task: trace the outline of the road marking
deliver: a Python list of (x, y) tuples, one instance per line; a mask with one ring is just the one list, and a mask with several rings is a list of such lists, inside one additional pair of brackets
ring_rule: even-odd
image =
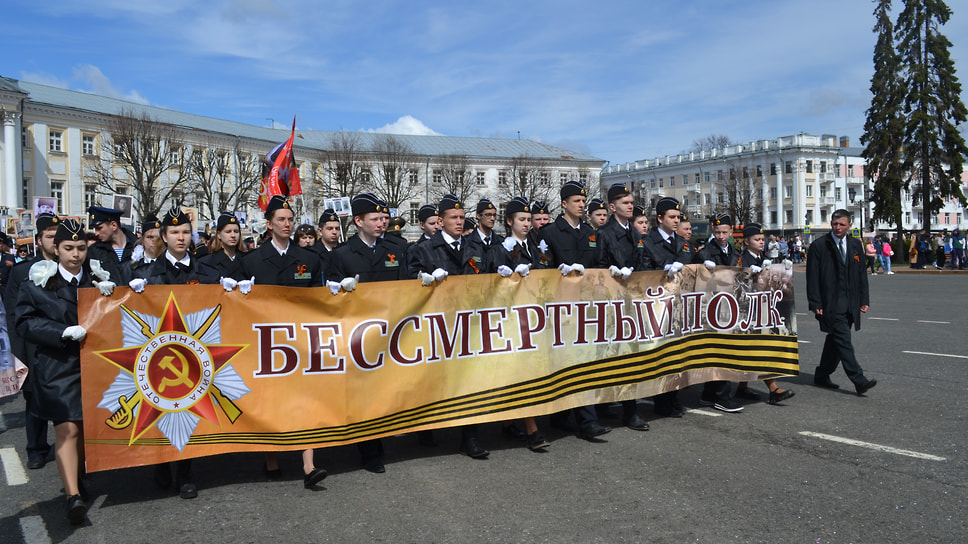
[(714, 417), (721, 417), (723, 414), (717, 412), (713, 412), (708, 410), (698, 409), (690, 409), (686, 411), (689, 413)]
[(869, 449), (927, 460), (941, 461), (945, 461), (945, 458), (927, 454), (866, 442), (825, 434), (806, 431), (801, 431), (800, 435), (808, 436), (830, 441), (857, 446)]
[(939, 321), (921, 320), (916, 321), (919, 323), (934, 324), (950, 324), (950, 322), (946, 321)]
[(44, 523), (42, 517), (38, 516), (27, 516), (19, 519), (22, 535), (26, 544), (38, 544), (45, 543), (50, 544), (51, 541), (48, 534)]
[(7, 428), (4, 417), (2, 411), (0, 411), (0, 433), (6, 432)]
[(957, 358), (968, 359), (968, 356), (951, 354), (945, 354), (925, 352), (913, 351), (902, 351), (902, 353), (933, 356), (944, 357)]
[(810, 315), (807, 313), (803, 313), (797, 312), (796, 315), (801, 316), (805, 316)]
[(899, 318), (892, 318), (872, 317), (867, 318), (870, 320), (874, 320), (893, 321), (899, 321)]
[(798, 340), (798, 343), (808, 344), (813, 343), (810, 341), (802, 340)]
[(6, 477), (7, 483), (9, 486), (26, 484), (28, 480), (24, 468), (16, 451), (13, 447), (8, 447), (4, 448), (0, 448), (0, 460), (2, 462)]

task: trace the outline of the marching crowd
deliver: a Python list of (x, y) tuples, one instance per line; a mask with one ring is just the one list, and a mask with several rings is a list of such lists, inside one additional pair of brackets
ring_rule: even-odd
[[(141, 226), (140, 238), (119, 224), (121, 211), (91, 206), (88, 223), (97, 239), (88, 246), (88, 234), (78, 222), (43, 213), (36, 220), (37, 258), (18, 263), (8, 271), (3, 300), (14, 355), (26, 363), (30, 371), (23, 392), (27, 405), (28, 468), (42, 468), (51, 453), (46, 437), (48, 421), (54, 425), (56, 459), (67, 499), (67, 518), (74, 524), (84, 521), (87, 508), (81, 480), (84, 462), (80, 377), (80, 345), (88, 332), (78, 325), (77, 288), (92, 287), (109, 296), (119, 284), (140, 293), (149, 285), (219, 284), (227, 291), (237, 289), (244, 294), (259, 286), (328, 287), (333, 294), (354, 290), (358, 283), (414, 279), (429, 287), (451, 275), (495, 273), (505, 277), (544, 268), (557, 268), (563, 275), (582, 274), (589, 268), (609, 269), (614, 277), (627, 278), (633, 271), (662, 270), (673, 277), (687, 264), (746, 267), (757, 273), (773, 264), (774, 247), (757, 224), (744, 225), (742, 249), (732, 246), (733, 220), (724, 213), (710, 219), (711, 236), (700, 252), (691, 244), (691, 224), (675, 198), (665, 197), (656, 203), (650, 223), (649, 212), (637, 205), (625, 185), (608, 187), (606, 198), (587, 201), (583, 184), (572, 180), (560, 187), (561, 214), (552, 221), (546, 203), (514, 198), (506, 203), (502, 228), (497, 227), (498, 209), (488, 198), (476, 203), (473, 222), (456, 196), (448, 195), (419, 209), (420, 239), (409, 244), (400, 234), (400, 221), (391, 221), (389, 206), (373, 194), (363, 193), (352, 197), (352, 219), (356, 233), (341, 242), (341, 220), (333, 210), (325, 210), (317, 225), (296, 225), (289, 201), (274, 195), (265, 209), (266, 230), (259, 244), (245, 243), (238, 218), (231, 211), (219, 215), (209, 244), (193, 243), (193, 225), (182, 209), (174, 205), (162, 218), (148, 217)], [(599, 407), (585, 406), (550, 416), (551, 425), (589, 439), (612, 430), (599, 422)], [(733, 394), (730, 382), (715, 381), (704, 384), (700, 403), (728, 413), (744, 409), (734, 398), (757, 399), (763, 395), (742, 382)], [(198, 496), (189, 460), (155, 467), (154, 480), (159, 487), (176, 489), (183, 499)], [(550, 446), (534, 418), (503, 423), (503, 433), (537, 452)], [(384, 472), (382, 441), (375, 439), (357, 444), (363, 468), (374, 473)], [(460, 428), (460, 452), (481, 460), (489, 455), (479, 440), (477, 424)], [(658, 416), (681, 417), (685, 410), (675, 390), (654, 397), (654, 410)], [(621, 424), (638, 432), (650, 429), (633, 399), (621, 403)], [(325, 469), (315, 466), (313, 449), (302, 452), (303, 485), (310, 489), (327, 476)], [(769, 404), (781, 403), (795, 394), (772, 380), (765, 380)], [(276, 454), (267, 452), (263, 468), (268, 479), (282, 474)], [(421, 445), (436, 446), (433, 431), (417, 433)], [(829, 367), (816, 383), (830, 388)], [(864, 378), (849, 374), (861, 393)], [(776, 265), (792, 268), (790, 259)]]

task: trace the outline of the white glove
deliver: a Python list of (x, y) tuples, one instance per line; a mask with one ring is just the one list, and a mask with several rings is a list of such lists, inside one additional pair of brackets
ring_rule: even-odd
[(611, 272), (612, 277), (618, 277), (622, 275), (621, 269), (615, 265), (611, 265), (609, 268), (610, 274)]
[(147, 280), (143, 278), (134, 278), (129, 283), (130, 288), (136, 293), (140, 293), (144, 291), (145, 287), (147, 284)]
[(682, 270), (683, 266), (682, 262), (673, 262), (665, 266), (665, 270), (666, 270), (669, 278), (673, 277)]
[(110, 296), (113, 292), (116, 284), (110, 281), (103, 281), (101, 282), (96, 282), (95, 284), (98, 289), (103, 296)]
[(248, 280), (243, 280), (238, 282), (238, 286), (239, 290), (243, 295), (247, 294), (251, 291), (255, 281), (254, 275)]
[(344, 278), (341, 280), (340, 285), (345, 291), (350, 292), (355, 291), (359, 277), (357, 274), (357, 276)]
[(501, 275), (501, 276), (505, 278), (510, 276), (513, 272), (513, 270), (509, 267), (505, 265), (500, 265), (497, 269), (497, 273)]
[(792, 260), (788, 259), (784, 259), (782, 262), (785, 270), (792, 270), (793, 266), (793, 264)]
[(62, 334), (62, 338), (67, 339), (73, 340), (79, 342), (86, 337), (87, 331), (82, 327), (78, 325), (70, 326), (65, 329)]
[(563, 263), (559, 265), (558, 270), (561, 272), (562, 276), (567, 276), (572, 270), (571, 266)]
[(751, 265), (749, 268), (752, 273), (757, 274), (761, 272), (762, 270), (762, 268), (758, 266), (754, 265)]
[(230, 277), (223, 277), (220, 279), (220, 283), (225, 291), (230, 292), (238, 286), (238, 282)]
[(443, 280), (444, 278), (448, 276), (448, 272), (442, 268), (438, 268), (433, 271), (432, 275), (435, 281), (439, 282)]
[(339, 293), (341, 288), (341, 284), (337, 282), (332, 281), (328, 281), (327, 280), (326, 285), (334, 296), (338, 294)]
[(423, 286), (429, 286), (433, 284), (435, 280), (433, 275), (422, 272), (420, 272), (419, 277)]
[(766, 259), (762, 261), (761, 269), (765, 270), (769, 269), (772, 264), (772, 260)]
[(620, 269), (621, 275), (623, 280), (627, 280), (631, 275), (633, 271), (634, 270), (630, 267), (624, 267)]
[(716, 263), (710, 260), (706, 260), (702, 263), (706, 266), (707, 269), (712, 270), (716, 268)]
[(571, 266), (571, 270), (579, 273), (579, 275), (584, 275), (585, 273), (585, 268), (582, 264), (578, 263), (573, 263)]
[(527, 276), (530, 272), (531, 267), (527, 264), (522, 263), (515, 267), (514, 272), (516, 272), (523, 277)]

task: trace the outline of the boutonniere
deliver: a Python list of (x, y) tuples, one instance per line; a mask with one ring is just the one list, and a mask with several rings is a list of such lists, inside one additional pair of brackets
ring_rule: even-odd
[(596, 242), (596, 236), (597, 235), (593, 234), (588, 237), (589, 242)]
[(859, 262), (860, 260), (858, 255), (854, 255), (853, 258), (855, 262)]
[(47, 282), (53, 275), (57, 273), (58, 267), (57, 262), (46, 260), (41, 260), (30, 266), (28, 277), (33, 283), (39, 287), (45, 287)]
[(475, 274), (480, 274), (480, 270), (477, 266), (477, 258), (475, 257), (470, 257), (472, 258), (468, 259), (467, 263), (473, 270)]
[(597, 247), (597, 241), (596, 243), (597, 238), (595, 234), (593, 234), (588, 236), (588, 246), (591, 247)]
[(683, 247), (683, 251), (690, 251), (688, 243), (685, 243)]

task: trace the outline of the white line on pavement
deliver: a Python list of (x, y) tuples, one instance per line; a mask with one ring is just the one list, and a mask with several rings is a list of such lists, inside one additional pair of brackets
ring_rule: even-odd
[(702, 415), (714, 417), (720, 417), (724, 414), (701, 409), (689, 409), (686, 413), (690, 413)]
[(798, 343), (808, 344), (813, 343), (810, 341), (802, 340), (798, 340)]
[(899, 321), (899, 318), (890, 318), (874, 317), (870, 317), (867, 319), (874, 320), (893, 321)]
[(806, 316), (810, 314), (806, 313), (797, 312), (796, 315), (801, 316)]
[(800, 435), (808, 436), (830, 441), (857, 446), (869, 449), (927, 460), (941, 461), (945, 461), (945, 458), (927, 454), (866, 442), (826, 434), (807, 431), (801, 431)]
[(41, 544), (43, 543), (50, 544), (51, 541), (47, 532), (43, 519), (39, 516), (27, 516), (20, 519), (20, 525), (25, 544)]
[(950, 324), (950, 322), (946, 321), (941, 321), (921, 320), (917, 320), (918, 323), (935, 324)]
[(902, 353), (933, 356), (944, 357), (957, 358), (968, 359), (968, 356), (951, 354), (945, 354), (925, 352), (913, 351), (902, 351)]
[(9, 486), (26, 484), (28, 480), (24, 468), (18, 455), (13, 447), (8, 447), (4, 448), (0, 448), (0, 460), (2, 462), (6, 477), (7, 483)]
[(7, 428), (4, 417), (2, 411), (0, 411), (0, 433), (6, 432)]

